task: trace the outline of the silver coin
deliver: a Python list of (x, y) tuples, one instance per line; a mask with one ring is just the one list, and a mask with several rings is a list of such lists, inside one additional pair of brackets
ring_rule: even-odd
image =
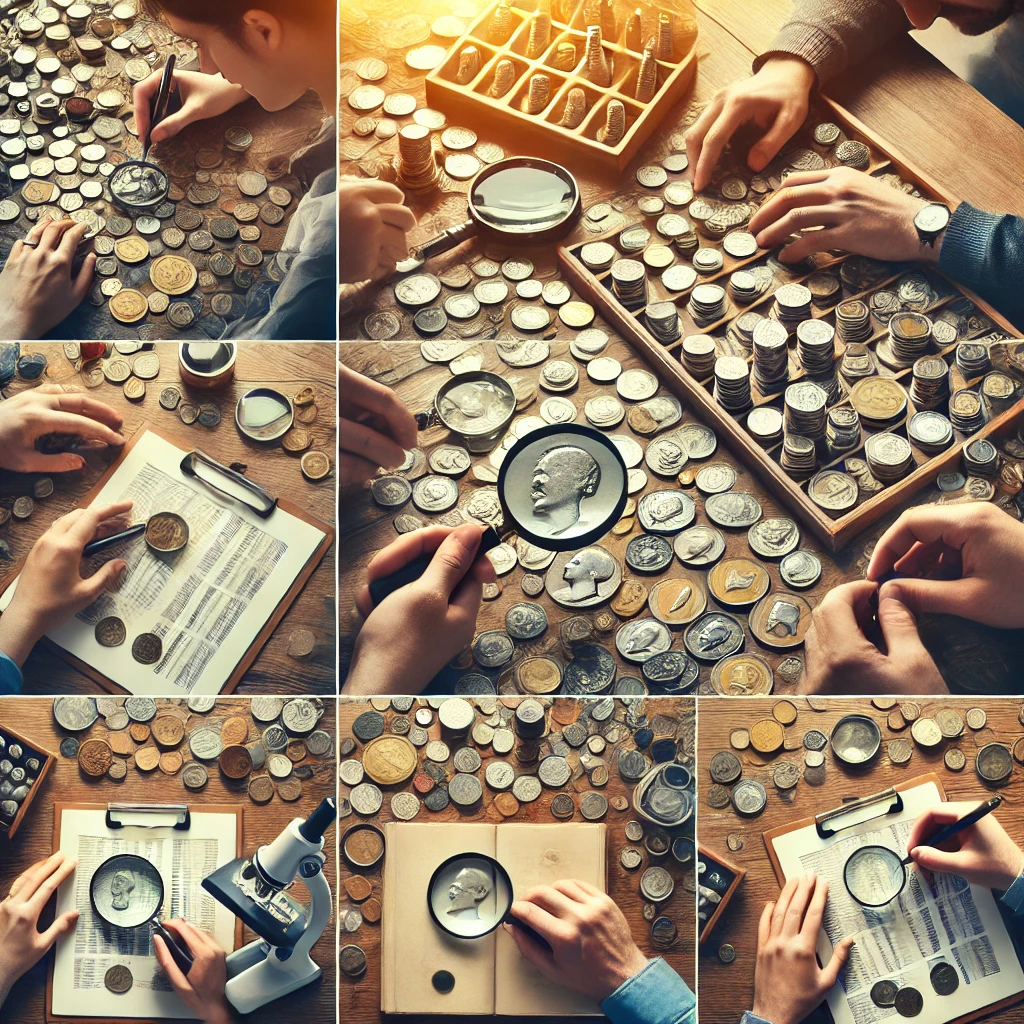
[(644, 494), (637, 504), (637, 516), (643, 529), (648, 532), (667, 534), (676, 533), (690, 526), (696, 517), (696, 508), (692, 499), (680, 490), (659, 490)]
[(267, 761), (267, 769), (270, 775), (277, 779), (283, 779), (289, 777), (292, 773), (294, 769), (293, 763), (287, 756), (280, 754), (274, 754), (269, 757)]
[(557, 755), (549, 755), (541, 760), (538, 766), (538, 778), (543, 785), (552, 788), (557, 788), (566, 784), (571, 777), (572, 772), (569, 763), (565, 757)]
[(219, 730), (209, 726), (203, 726), (190, 731), (188, 739), (189, 748), (193, 756), (199, 760), (206, 760), (211, 761), (218, 758), (223, 748)]
[(644, 663), (655, 655), (668, 650), (672, 644), (672, 636), (667, 626), (653, 618), (645, 617), (625, 623), (617, 631), (615, 640), (616, 648), (622, 657), (635, 663)]
[(530, 602), (521, 602), (514, 605), (506, 612), (505, 621), (506, 629), (509, 636), (516, 640), (525, 640), (534, 639), (544, 633), (548, 626), (547, 615), (542, 605)]
[(480, 781), (475, 775), (460, 773), (453, 776), (448, 786), (448, 796), (452, 803), (460, 807), (472, 807), (481, 800), (483, 791)]
[(581, 796), (579, 808), (582, 817), (589, 821), (598, 821), (606, 816), (608, 809), (608, 799), (602, 794), (588, 791)]
[(288, 742), (288, 736), (283, 727), (279, 725), (271, 725), (263, 732), (262, 739), (264, 745), (267, 751), (273, 753), (281, 752), (286, 749)]
[(202, 764), (193, 761), (187, 763), (183, 766), (181, 774), (183, 785), (191, 791), (198, 791), (202, 789), (207, 785), (209, 778), (207, 770)]
[(464, 773), (472, 773), (476, 771), (481, 767), (482, 761), (478, 751), (472, 747), (467, 746), (461, 748), (454, 753), (452, 760), (453, 766), (457, 772)]
[(392, 795), (390, 802), (391, 812), (397, 820), (407, 821), (415, 818), (421, 807), (420, 800), (413, 794), (409, 792), (399, 792)]
[(659, 535), (642, 534), (631, 539), (626, 549), (625, 558), (627, 566), (637, 572), (648, 573), (656, 573), (661, 571), (671, 564), (673, 548), (665, 538)]
[(513, 794), (520, 803), (529, 803), (540, 797), (542, 790), (540, 779), (533, 775), (520, 775), (514, 781), (512, 787)]
[(749, 545), (754, 552), (766, 558), (780, 558), (795, 550), (799, 544), (800, 536), (797, 524), (790, 519), (782, 517), (762, 519), (749, 528), (747, 537)]
[(640, 879), (640, 891), (644, 898), (655, 903), (663, 902), (671, 895), (674, 889), (674, 881), (671, 875), (666, 869), (659, 866), (652, 866), (645, 870)]
[(255, 721), (266, 724), (275, 721), (280, 716), (284, 703), (283, 699), (278, 697), (253, 697), (250, 702), (250, 714)]
[(734, 807), (738, 813), (747, 816), (756, 816), (762, 812), (767, 802), (767, 793), (764, 786), (756, 780), (750, 779), (742, 779), (733, 789), (731, 799)]
[(711, 520), (719, 525), (729, 527), (750, 527), (762, 517), (762, 509), (755, 497), (749, 493), (731, 491), (712, 495), (705, 501), (705, 512)]
[(153, 698), (141, 697), (129, 697), (125, 703), (124, 708), (130, 719), (136, 722), (144, 723), (150, 721), (156, 716), (157, 706)]
[(376, 814), (381, 808), (383, 801), (383, 795), (380, 789), (372, 783), (364, 782), (353, 788), (349, 795), (350, 804), (355, 812), (363, 816), (370, 816)]
[(98, 713), (95, 699), (88, 697), (76, 697), (67, 696), (54, 698), (52, 710), (54, 718), (61, 727), (68, 731), (81, 731), (87, 729), (93, 725), (97, 719)]
[(625, 869), (631, 871), (636, 869), (642, 864), (643, 858), (642, 852), (638, 849), (634, 847), (624, 847), (620, 855), (620, 862)]
[(784, 582), (789, 586), (796, 588), (806, 588), (812, 586), (820, 579), (822, 572), (822, 563), (815, 553), (802, 549), (786, 554), (780, 563), (780, 574)]
[(446, 763), (450, 756), (450, 750), (447, 744), (442, 741), (435, 740), (427, 743), (425, 752), (428, 759), (436, 763)]
[(436, 475), (427, 475), (417, 481), (412, 490), (412, 499), (415, 506), (421, 511), (431, 513), (445, 512), (454, 507), (458, 500), (458, 485), (448, 477)]
[[(212, 710), (216, 704), (216, 698), (211, 696), (195, 696), (187, 698), (187, 708), (194, 713), (199, 714), (205, 714)], [(252, 703), (254, 703), (261, 698), (254, 698)]]
[(305, 740), (308, 753), (315, 757), (322, 757), (328, 754), (332, 750), (333, 744), (333, 740), (329, 733), (323, 730), (316, 730), (308, 735)]
[(282, 724), (291, 735), (306, 735), (314, 729), (319, 718), (317, 708), (310, 700), (299, 698), (288, 701), (282, 708), (281, 717)]
[(479, 634), (473, 643), (473, 657), (482, 668), (498, 668), (508, 664), (514, 652), (514, 646), (510, 636), (502, 631), (494, 630)]
[(515, 771), (509, 763), (501, 760), (491, 760), (485, 770), (485, 779), (489, 787), (496, 791), (505, 791), (511, 787), (515, 779)]
[(674, 541), (674, 552), (683, 564), (696, 567), (709, 565), (717, 561), (725, 553), (726, 543), (724, 535), (714, 527), (704, 526), (696, 526), (677, 535)]
[(556, 556), (545, 578), (545, 585), (548, 595), (557, 603), (565, 607), (576, 608), (590, 607), (604, 602), (616, 592), (622, 580), (622, 569), (618, 560), (603, 546), (595, 545), (574, 552), (563, 552)]
[(397, 301), (403, 305), (414, 308), (428, 305), (436, 299), (441, 291), (441, 281), (432, 274), (414, 274), (397, 282), (394, 287), (394, 291)]
[(722, 463), (717, 463), (702, 467), (696, 474), (695, 483), (697, 487), (703, 494), (708, 495), (722, 493), (731, 489), (737, 481), (736, 471), (730, 466)]
[(351, 787), (359, 785), (364, 780), (364, 769), (361, 761), (357, 759), (347, 759), (340, 764), (339, 769), (339, 777), (342, 783)]
[(502, 755), (508, 754), (513, 749), (515, 742), (515, 735), (511, 729), (503, 728), (496, 728), (491, 739), (491, 746), (495, 754)]
[(688, 651), (697, 658), (707, 661), (718, 661), (741, 650), (744, 644), (744, 633), (741, 625), (734, 617), (720, 612), (708, 612), (698, 618), (684, 631), (684, 642)]

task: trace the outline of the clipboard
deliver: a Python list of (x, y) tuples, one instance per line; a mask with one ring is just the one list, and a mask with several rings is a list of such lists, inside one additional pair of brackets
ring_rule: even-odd
[[(777, 837), (808, 827), (814, 826), (822, 838), (837, 834), (856, 824), (883, 817), (888, 813), (897, 813), (902, 807), (901, 793), (929, 783), (936, 785), (941, 802), (946, 800), (945, 791), (938, 774), (930, 772), (902, 782), (888, 790), (859, 799), (832, 809), (765, 832), (763, 837), (768, 857), (780, 888), (785, 884), (785, 878), (772, 841)], [(1023, 991), (987, 1005), (957, 1018), (950, 1024), (961, 1024), (990, 1016), (1018, 1003), (1024, 998)], [(856, 817), (860, 811), (869, 812), (873, 803), (879, 809), (865, 817)], [(852, 813), (856, 820), (845, 825), (841, 819)]]
[[(220, 696), (233, 693), (300, 593), (336, 539), (334, 527), (316, 518), (286, 498), (277, 498), (277, 507), (323, 533), (322, 539), (271, 615), (237, 663), (220, 692)], [(52, 652), (90, 679), (105, 691), (116, 694), (129, 692), (105, 676), (102, 672), (44, 636), (41, 642)], [(144, 422), (76, 507), (85, 508), (92, 503), (140, 439), (152, 429)], [(17, 564), (13, 572), (5, 578), (3, 590), (21, 573), (26, 559), (22, 558)], [(153, 430), (154, 434), (166, 440), (158, 431)]]
[[(154, 806), (145, 807), (140, 805), (89, 803), (90, 802), (55, 802), (52, 853), (59, 852), (62, 820), (64, 810), (75, 810), (94, 811), (105, 814), (108, 823), (112, 820), (111, 815), (130, 810), (135, 813), (150, 813)], [(52, 1009), (55, 962), (55, 951), (51, 949), (47, 954), (48, 961), (45, 1000), (45, 1021), (66, 1024), (122, 1024), (135, 1018), (76, 1017), (54, 1014)], [(214, 804), (198, 804), (193, 807), (185, 806), (173, 810), (182, 810), (190, 817), (191, 813), (231, 814), (236, 816), (236, 856), (241, 856), (243, 849), (243, 809), (241, 805)], [(236, 917), (234, 936), (234, 949), (240, 948), (243, 940), (243, 921)], [(194, 1018), (176, 1018), (184, 1024), (194, 1024)], [(171, 809), (166, 805), (156, 805), (156, 810), (166, 812)], [(176, 827), (172, 825), (158, 825), (153, 827)], [(161, 1018), (162, 1021), (171, 1021), (175, 1018)], [(116, 816), (114, 822), (116, 827), (118, 820)]]

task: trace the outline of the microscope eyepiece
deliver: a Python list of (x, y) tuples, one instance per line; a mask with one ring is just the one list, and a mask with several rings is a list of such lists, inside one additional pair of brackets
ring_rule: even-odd
[(311, 843), (317, 843), (322, 839), (325, 832), (335, 820), (337, 811), (334, 797), (326, 797), (314, 811), (299, 827), (299, 833), (305, 840)]

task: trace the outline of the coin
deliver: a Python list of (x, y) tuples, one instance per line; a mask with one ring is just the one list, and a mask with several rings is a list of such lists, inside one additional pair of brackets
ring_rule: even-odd
[(252, 777), (248, 784), (247, 790), (249, 798), (255, 803), (260, 805), (268, 803), (272, 799), (274, 794), (274, 790), (272, 782), (269, 776), (265, 775), (260, 775)]
[(756, 816), (762, 812), (767, 802), (767, 793), (764, 787), (760, 782), (750, 779), (743, 779), (734, 788), (731, 795), (731, 801), (737, 813), (746, 816)]
[(98, 713), (95, 699), (90, 697), (74, 697), (69, 696), (54, 698), (52, 709), (53, 715), (58, 724), (65, 730), (74, 732), (86, 730), (97, 720)]
[(762, 754), (771, 754), (782, 748), (785, 738), (785, 733), (781, 724), (773, 718), (771, 719), (763, 719), (753, 724), (750, 728), (750, 742), (753, 749)]
[(952, 994), (959, 986), (959, 973), (953, 965), (947, 962), (939, 962), (932, 967), (930, 973), (930, 980), (934, 990), (939, 996), (946, 996)]
[(123, 964), (115, 964), (106, 971), (104, 978), (104, 986), (111, 992), (115, 994), (123, 994), (128, 992), (132, 987), (134, 979), (131, 970)]
[(770, 586), (770, 578), (766, 570), (757, 562), (743, 557), (722, 561), (708, 573), (708, 586), (715, 598), (724, 605), (739, 606), (751, 604), (761, 599), (767, 592)]
[(115, 616), (109, 616), (100, 620), (95, 627), (95, 636), (98, 643), (105, 647), (117, 647), (124, 643), (126, 636), (126, 627), (124, 621)]
[(170, 749), (178, 746), (184, 738), (184, 724), (178, 717), (168, 714), (162, 714), (154, 718), (151, 727), (152, 736), (157, 745), (165, 749)]
[(872, 1001), (876, 1006), (884, 1008), (893, 1007), (899, 987), (896, 982), (889, 980), (881, 980), (873, 985), (870, 991), (870, 997)]
[(912, 756), (913, 751), (911, 744), (905, 739), (899, 738), (889, 742), (887, 749), (887, 754), (892, 764), (901, 765), (908, 763)]
[(382, 785), (396, 785), (407, 780), (416, 771), (418, 760), (415, 746), (406, 738), (398, 735), (385, 735), (373, 740), (366, 746), (363, 755), (363, 765), (366, 776)]
[(684, 642), (688, 651), (697, 658), (707, 661), (718, 661), (742, 649), (744, 642), (743, 629), (735, 618), (727, 614), (713, 611), (706, 613), (693, 622), (684, 634)]
[(901, 989), (895, 994), (894, 1005), (898, 1013), (904, 1017), (913, 1017), (919, 1015), (923, 1007), (923, 997), (918, 990), (908, 986)]
[(979, 777), (985, 781), (995, 785), (1005, 782), (1013, 772), (1013, 760), (1009, 748), (999, 743), (990, 743), (981, 748), (978, 752), (976, 758), (976, 771)]
[(189, 748), (193, 756), (198, 759), (211, 761), (218, 758), (223, 746), (218, 729), (206, 726), (191, 730), (188, 738)]
[(132, 657), (141, 664), (154, 664), (160, 659), (162, 652), (162, 640), (153, 633), (143, 633), (136, 637), (132, 646)]
[(984, 709), (975, 707), (968, 710), (966, 714), (967, 725), (973, 730), (977, 731), (985, 726), (987, 722), (987, 716)]
[(203, 789), (207, 785), (209, 777), (205, 767), (197, 762), (193, 761), (185, 764), (182, 770), (182, 780), (184, 787), (191, 791), (198, 791)]
[[(152, 284), (160, 291), (171, 296), (179, 296), (188, 292), (196, 285), (198, 273), (194, 265), (188, 260), (172, 254), (160, 256), (151, 264), (149, 275)], [(157, 370), (160, 363), (157, 359)], [(155, 355), (154, 352), (146, 355)]]
[(944, 758), (944, 764), (948, 770), (957, 772), (962, 771), (966, 764), (966, 757), (963, 752), (958, 748), (951, 747), (945, 751)]
[(964, 722), (960, 715), (953, 708), (941, 707), (934, 714), (934, 720), (944, 738), (951, 739), (961, 736), (964, 729)]
[(773, 780), (776, 787), (781, 790), (785, 790), (793, 788), (800, 779), (800, 769), (798, 765), (790, 761), (779, 761), (776, 766), (773, 773)]
[(705, 512), (712, 521), (721, 526), (730, 527), (750, 527), (761, 518), (762, 510), (754, 496), (743, 492), (728, 491), (724, 493), (715, 494), (708, 497), (705, 503)]
[(112, 751), (108, 743), (99, 739), (87, 739), (81, 743), (78, 753), (78, 762), (80, 770), (86, 775), (93, 778), (98, 778), (105, 775), (113, 759)]
[(935, 747), (941, 744), (943, 738), (940, 729), (933, 718), (918, 718), (912, 723), (911, 734), (915, 742), (926, 749)]
[(795, 594), (777, 593), (764, 596), (750, 612), (749, 621), (751, 630), (762, 643), (778, 648), (788, 648), (802, 644), (811, 621), (812, 611), (811, 605), (803, 598)]
[(350, 944), (342, 947), (339, 952), (339, 966), (343, 974), (350, 978), (355, 979), (361, 978), (366, 973), (367, 962), (365, 954), (359, 946)]
[(742, 773), (742, 767), (738, 758), (729, 751), (720, 751), (712, 757), (709, 767), (710, 776), (714, 782), (723, 785), (730, 785), (738, 780)]
[(148, 303), (145, 296), (137, 290), (125, 288), (110, 299), (108, 306), (112, 316), (120, 322), (125, 323), (134, 323), (144, 318), (149, 310)]

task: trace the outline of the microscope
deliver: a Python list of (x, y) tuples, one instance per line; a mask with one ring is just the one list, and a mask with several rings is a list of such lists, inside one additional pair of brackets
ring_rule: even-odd
[[(216, 870), (203, 881), (203, 888), (261, 937), (227, 956), (226, 998), (237, 1011), (245, 1015), (320, 978), (322, 970), (308, 955), (330, 920), (332, 909), (331, 889), (324, 876), (324, 833), (336, 819), (336, 801), (328, 796), (305, 821), (296, 817), (273, 842), (258, 849), (252, 857), (241, 857)], [(310, 891), (311, 903), (307, 906), (292, 899), (285, 890), (300, 878)]]

